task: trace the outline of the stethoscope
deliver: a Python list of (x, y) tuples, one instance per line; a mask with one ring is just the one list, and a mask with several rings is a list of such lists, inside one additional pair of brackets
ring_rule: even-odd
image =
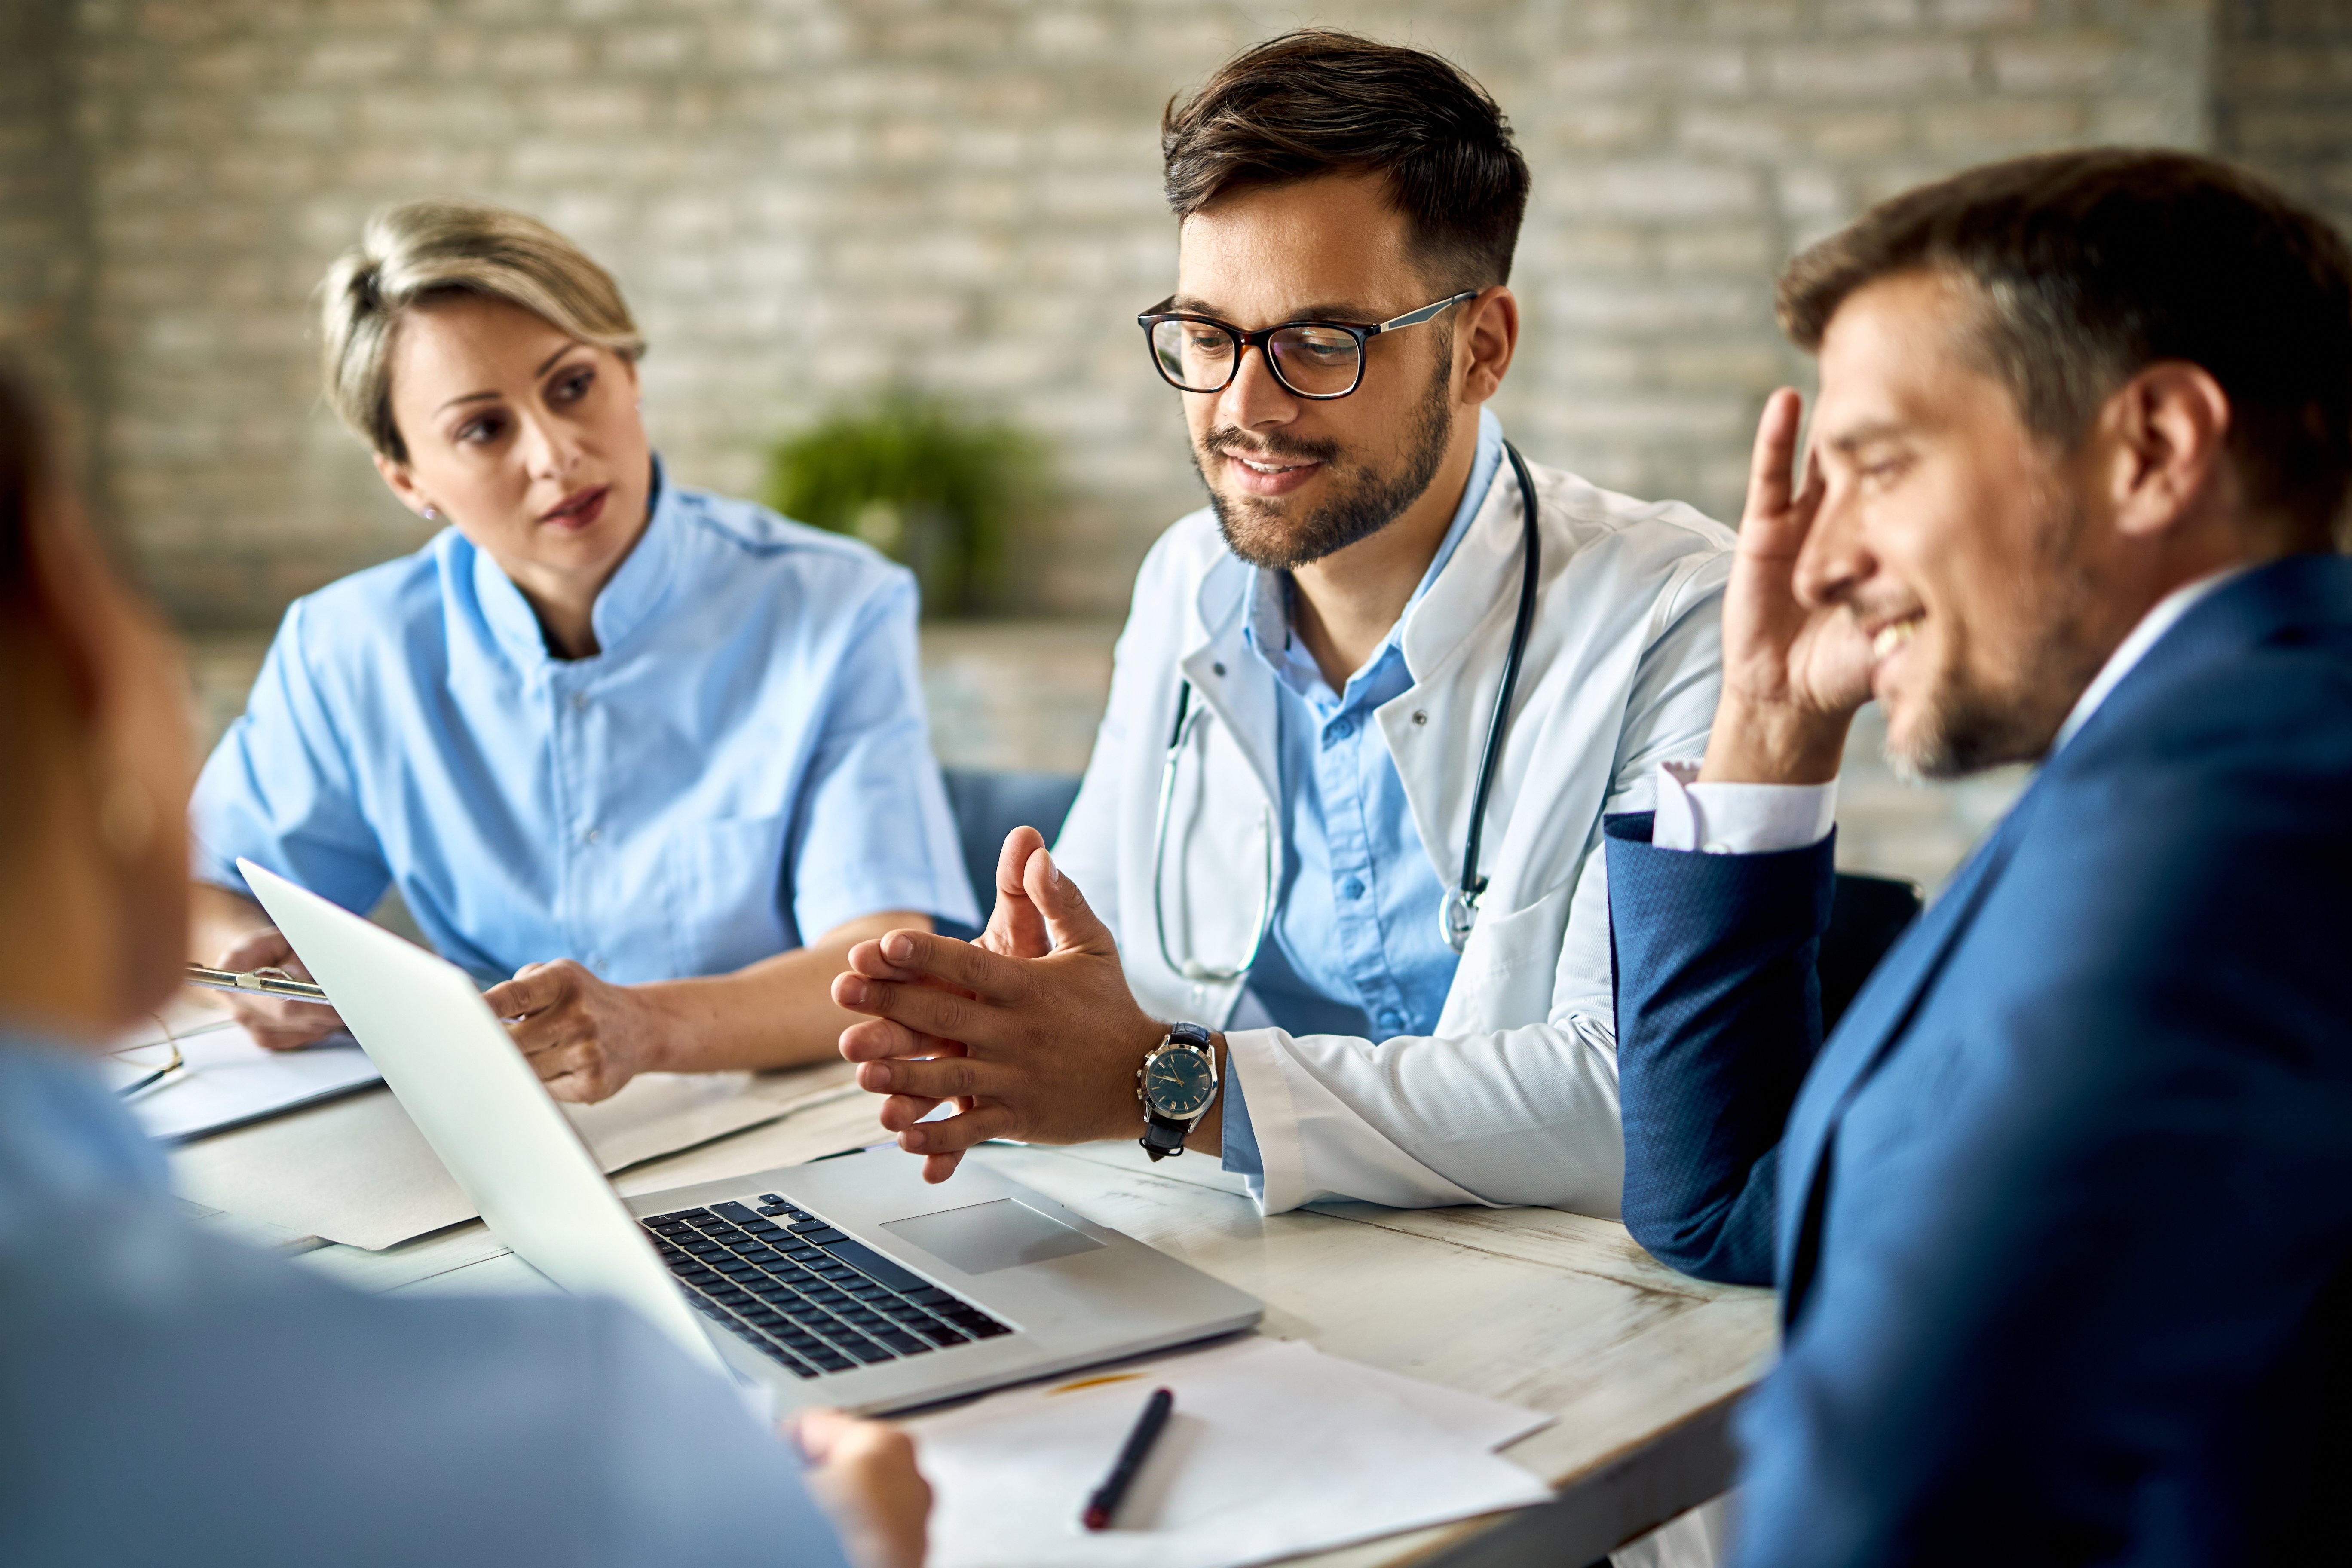
[[(1513, 631), (1482, 752), (1459, 882), (1443, 894), (1438, 913), (1441, 935), (1452, 952), (1463, 952), (1476, 919), (1478, 902), (1489, 881), (1479, 870), (1485, 818), (1516, 684), (1531, 633), (1540, 562), (1537, 499), (1528, 467), (1515, 447), (1507, 442), (1503, 447), (1521, 490), (1524, 542), (1522, 580)], [(1207, 707), (1193, 707), (1192, 681), (1180, 676), (1179, 695), (1160, 787), (1153, 846), (1153, 904), (1160, 954), (1170, 969), (1189, 980), (1222, 983), (1242, 978), (1254, 967), (1270, 927), (1276, 880), (1272, 823), (1265, 833), (1261, 895), (1250, 946), (1236, 964), (1213, 966), (1192, 957), (1179, 961), (1170, 949), (1161, 885), (1178, 766)]]

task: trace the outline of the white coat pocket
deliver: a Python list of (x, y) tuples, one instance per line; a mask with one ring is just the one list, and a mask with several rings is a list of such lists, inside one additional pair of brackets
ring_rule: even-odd
[(1533, 904), (1507, 913), (1482, 912), (1465, 948), (1436, 1032), (1442, 1036), (1487, 1033), (1542, 1020), (1549, 1014), (1573, 888), (1565, 883)]

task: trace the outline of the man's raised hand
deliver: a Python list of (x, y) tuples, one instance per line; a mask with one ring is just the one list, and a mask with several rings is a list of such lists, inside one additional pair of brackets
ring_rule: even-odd
[(1700, 777), (1706, 782), (1822, 783), (1835, 777), (1852, 714), (1869, 698), (1869, 647), (1849, 613), (1838, 605), (1808, 605), (1799, 584), (1799, 563), (1822, 506), (1824, 489), (1817, 463), (1808, 455), (1801, 489), (1793, 480), (1802, 399), (1793, 389), (1773, 392), (1763, 409), (1753, 449), (1749, 489), (1722, 615), (1724, 686)]

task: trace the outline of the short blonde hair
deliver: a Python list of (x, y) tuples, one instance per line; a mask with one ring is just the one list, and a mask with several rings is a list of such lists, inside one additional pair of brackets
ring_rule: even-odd
[(569, 239), (530, 216), (507, 209), (446, 199), (428, 199), (380, 210), (369, 219), (359, 244), (334, 261), (320, 286), (322, 363), (325, 397), (348, 426), (394, 463), (409, 457), (391, 409), (391, 351), (404, 314), (436, 300), (468, 294), (502, 300), (540, 317), (560, 331), (635, 362), (646, 346), (613, 278)]

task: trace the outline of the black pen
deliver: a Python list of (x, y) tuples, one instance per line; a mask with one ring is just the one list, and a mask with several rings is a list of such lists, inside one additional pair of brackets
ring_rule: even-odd
[(1108, 1529), (1113, 1516), (1167, 1422), (1173, 1406), (1173, 1392), (1164, 1386), (1154, 1392), (1127, 1438), (1108, 1478), (1090, 1497), (1081, 1520), (1088, 1531)]

